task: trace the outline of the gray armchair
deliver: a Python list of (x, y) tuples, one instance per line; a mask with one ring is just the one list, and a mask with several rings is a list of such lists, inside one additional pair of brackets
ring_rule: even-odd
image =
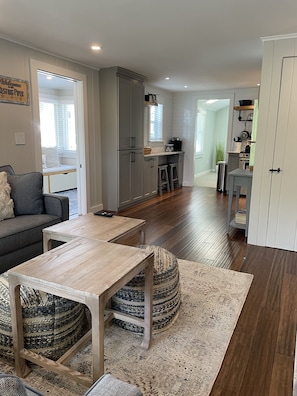
[[(83, 396), (143, 396), (142, 392), (135, 386), (127, 383), (123, 381), (117, 379), (110, 374), (105, 374), (96, 381), (93, 385)], [(13, 396), (43, 396), (40, 392), (28, 386), (24, 385), (22, 380), (15, 376), (3, 374), (0, 373), (0, 395)]]
[(0, 166), (0, 172), (6, 172), (7, 176), (7, 181), (11, 188), (10, 194), (14, 204), (14, 217), (0, 221), (0, 274), (15, 266), (42, 253), (43, 249), (42, 238), (42, 229), (69, 219), (69, 201), (68, 197), (51, 194), (43, 194), (43, 175), (39, 172), (33, 172), (21, 174), (16, 174), (10, 165)]

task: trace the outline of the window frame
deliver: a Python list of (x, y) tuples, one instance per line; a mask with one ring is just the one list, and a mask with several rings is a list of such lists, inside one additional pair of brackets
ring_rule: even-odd
[[(146, 106), (145, 108), (144, 121), (144, 130), (145, 134), (147, 137), (147, 141), (150, 143), (162, 143), (163, 141), (163, 134), (164, 112), (164, 108), (163, 104), (158, 104), (158, 106)], [(161, 112), (161, 114), (157, 114), (156, 117), (155, 116), (155, 114), (151, 114), (156, 112), (156, 110), (162, 111)], [(156, 126), (156, 130), (152, 130), (154, 126)], [(153, 132), (155, 132), (155, 137), (153, 136)], [(154, 121), (154, 116), (156, 118)]]
[[(39, 106), (41, 109), (41, 103), (50, 103), (54, 105), (54, 111), (55, 133), (55, 138), (56, 146), (60, 155), (67, 153), (72, 154), (76, 153), (77, 148), (75, 143), (75, 149), (70, 149), (69, 146), (71, 143), (69, 140), (68, 121), (68, 113), (67, 106), (69, 105), (73, 106), (71, 111), (74, 124), (74, 132), (75, 130), (75, 115), (74, 100), (72, 97), (64, 96), (59, 96), (48, 94), (41, 93), (39, 96)], [(41, 143), (42, 141), (42, 127), (41, 114), (40, 110), (40, 123)], [(63, 127), (63, 123), (67, 123), (66, 129)], [(62, 115), (62, 120), (60, 120), (60, 115)], [(72, 144), (73, 146), (73, 138), (72, 140)]]

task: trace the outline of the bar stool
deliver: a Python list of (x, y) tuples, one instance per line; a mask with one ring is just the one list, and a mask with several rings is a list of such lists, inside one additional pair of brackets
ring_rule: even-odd
[(163, 187), (166, 187), (168, 193), (169, 191), (170, 193), (170, 187), (168, 175), (168, 166), (166, 165), (162, 165), (158, 166), (158, 187), (160, 196), (162, 196)]
[(178, 164), (176, 163), (171, 163), (169, 164), (170, 170), (170, 183), (171, 191), (174, 191), (175, 184), (179, 187), (178, 168)]

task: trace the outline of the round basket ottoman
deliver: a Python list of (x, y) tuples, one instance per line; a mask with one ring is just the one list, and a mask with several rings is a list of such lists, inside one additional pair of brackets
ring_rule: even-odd
[[(148, 245), (142, 245), (141, 248), (154, 252), (153, 294), (153, 334), (166, 330), (176, 319), (178, 315), (180, 306), (181, 298), (178, 262), (176, 257), (171, 253), (165, 249), (158, 246)], [(140, 318), (144, 318), (144, 286), (145, 280), (144, 271), (143, 271), (135, 277), (114, 295), (111, 300), (111, 304), (112, 308), (123, 313), (131, 315)], [(117, 319), (113, 321), (121, 327), (127, 330), (137, 333), (143, 333), (143, 327)]]
[[(24, 343), (26, 348), (31, 350), (53, 360), (57, 360), (61, 356), (80, 338), (83, 332), (85, 314), (83, 305), (69, 300), (23, 286), (21, 286), (20, 291), (24, 322)], [(7, 273), (0, 274), (0, 358), (12, 363), (14, 360), (11, 318), (9, 286)]]

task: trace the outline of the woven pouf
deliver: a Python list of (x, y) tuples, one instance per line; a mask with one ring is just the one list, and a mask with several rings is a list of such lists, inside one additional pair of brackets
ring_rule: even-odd
[[(166, 330), (174, 321), (178, 315), (181, 300), (179, 274), (178, 262), (175, 256), (165, 249), (158, 246), (148, 245), (142, 245), (141, 248), (154, 252), (153, 296), (153, 334)], [(126, 286), (121, 289), (112, 297), (111, 302), (112, 308), (123, 313), (131, 315), (140, 318), (144, 318), (144, 286), (145, 280), (144, 271), (132, 279)], [(138, 333), (143, 333), (143, 327), (117, 319), (114, 320), (116, 324), (125, 329)]]
[[(83, 332), (84, 318), (84, 305), (40, 291), (35, 290), (21, 285), (20, 290), (24, 322), (24, 340), (25, 348), (32, 350), (34, 352), (51, 359), (56, 360), (72, 345), (79, 339)], [(12, 363), (14, 360), (10, 303), (8, 276), (6, 273), (0, 275), (0, 358)]]

